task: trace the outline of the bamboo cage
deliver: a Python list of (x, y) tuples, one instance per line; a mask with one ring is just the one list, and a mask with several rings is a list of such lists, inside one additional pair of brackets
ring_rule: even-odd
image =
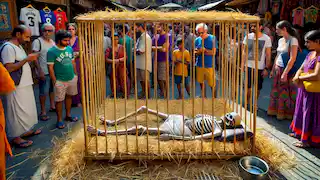
[[(237, 12), (186, 12), (182, 11), (172, 12), (144, 11), (128, 12), (100, 11), (81, 15), (76, 18), (79, 30), (80, 55), (81, 67), (81, 81), (83, 109), (83, 122), (85, 127), (92, 126), (96, 129), (101, 129), (107, 132), (105, 136), (91, 135), (86, 128), (84, 132), (85, 140), (85, 158), (92, 159), (169, 159), (175, 158), (190, 159), (227, 159), (246, 155), (254, 153), (256, 128), (257, 94), (257, 78), (253, 78), (251, 86), (253, 90), (249, 92), (251, 97), (247, 99), (248, 87), (248, 61), (245, 61), (244, 69), (241, 69), (242, 56), (248, 57), (248, 46), (241, 47), (242, 43), (249, 31), (249, 26), (253, 24), (259, 27), (260, 18)], [(135, 33), (131, 34), (134, 44), (130, 47), (133, 53), (133, 60), (128, 64), (124, 63), (123, 73), (130, 69), (130, 74), (124, 76), (124, 82), (127, 82), (127, 78), (131, 78), (131, 89), (127, 88), (127, 83), (124, 83), (124, 98), (117, 98), (117, 88), (113, 88), (113, 98), (107, 98), (107, 90), (108, 86), (106, 72), (106, 62), (104, 49), (104, 24), (111, 25), (112, 45), (115, 40), (116, 25), (123, 27), (123, 34), (125, 34), (125, 24), (135, 31), (140, 23), (144, 23), (144, 29), (147, 30), (147, 24), (161, 24), (162, 28), (167, 32), (176, 25), (181, 25), (183, 35), (187, 24), (190, 28), (191, 33), (196, 34), (196, 25), (203, 22), (211, 28), (210, 33), (218, 39), (216, 50), (217, 55), (212, 54), (214, 72), (212, 75), (216, 85), (212, 90), (210, 98), (205, 98), (205, 93), (210, 92), (210, 88), (206, 88), (206, 92), (200, 89), (197, 82), (195, 46), (192, 42), (189, 76), (186, 83), (182, 77), (182, 99), (176, 99), (177, 90), (175, 89), (174, 74), (175, 63), (168, 56), (174, 51), (175, 33), (172, 29), (171, 39), (166, 34), (166, 44), (171, 40), (171, 46), (164, 46), (166, 54), (166, 78), (164, 99), (160, 99), (157, 80), (158, 66), (155, 62), (152, 68), (154, 88), (150, 92), (146, 91), (146, 97), (152, 98), (138, 99), (138, 92), (143, 86), (146, 90), (151, 84), (151, 78), (140, 86), (137, 76), (137, 50), (136, 43), (138, 38)], [(244, 127), (244, 140), (238, 141), (236, 137), (231, 141), (227, 141), (225, 137), (221, 141), (214, 138), (187, 141), (175, 139), (164, 141), (160, 140), (161, 133), (149, 134), (149, 128), (158, 128), (163, 123), (163, 119), (153, 115), (161, 112), (168, 114), (180, 114), (184, 117), (192, 118), (197, 114), (208, 114), (219, 118), (229, 112), (236, 112), (241, 116)], [(115, 48), (112, 48), (112, 61), (111, 66), (113, 70), (110, 76), (113, 80), (113, 87), (118, 85), (115, 68), (119, 65), (115, 62)], [(134, 135), (126, 133), (117, 133), (123, 130), (127, 130), (132, 127), (138, 128), (140, 124), (147, 128), (145, 134), (139, 135), (138, 129)], [(110, 120), (115, 120), (128, 115), (132, 117), (123, 118), (121, 125), (116, 123), (112, 128), (106, 123), (100, 123), (99, 118), (103, 117)], [(150, 115), (147, 110), (143, 116), (134, 112), (142, 106), (155, 110), (157, 112)], [(258, 66), (258, 43), (256, 39), (253, 47), (255, 56), (254, 65)], [(184, 90), (187, 84), (191, 87), (190, 98)], [(258, 69), (250, 72), (252, 77), (258, 77)], [(157, 50), (153, 50), (153, 61), (157, 62)], [(252, 131), (253, 136), (247, 138), (247, 128)], [(125, 96), (132, 89), (134, 90), (133, 96)], [(124, 45), (124, 60), (128, 58)], [(144, 41), (145, 50), (151, 45)], [(143, 33), (144, 39), (149, 40), (147, 33)], [(110, 135), (107, 131), (116, 131), (115, 135)], [(224, 123), (223, 133), (226, 137), (226, 128)], [(186, 61), (182, 52), (182, 64)], [(144, 71), (144, 78), (147, 79), (148, 73)], [(204, 65), (204, 51), (201, 58)], [(182, 74), (188, 73), (182, 67)], [(201, 91), (201, 98), (195, 95)], [(148, 54), (144, 53), (146, 59), (150, 58)], [(145, 69), (150, 61), (146, 60)], [(157, 48), (157, 41), (152, 46)], [(184, 50), (184, 41), (182, 37), (182, 45)], [(122, 41), (126, 43), (126, 35)], [(192, 37), (194, 43), (196, 37)], [(201, 47), (204, 48), (204, 40)]]

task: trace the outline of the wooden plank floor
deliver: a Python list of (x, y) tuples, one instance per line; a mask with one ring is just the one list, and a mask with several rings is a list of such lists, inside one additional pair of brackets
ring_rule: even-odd
[(281, 169), (280, 172), (284, 177), (285, 179), (294, 180), (305, 180), (303, 179), (310, 180), (320, 180), (320, 161), (318, 158), (307, 151), (303, 149), (294, 147), (292, 143), (298, 140), (292, 138), (285, 134), (275, 130), (276, 131), (264, 130), (264, 134), (265, 133), (273, 138), (275, 138), (278, 142), (282, 144), (284, 148), (288, 150), (289, 152), (293, 152), (296, 158), (296, 165), (293, 167), (289, 169)]

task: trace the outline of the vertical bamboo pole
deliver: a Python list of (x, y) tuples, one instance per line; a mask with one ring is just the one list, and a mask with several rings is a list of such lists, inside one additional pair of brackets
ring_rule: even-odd
[[(253, 64), (254, 67), (251, 68), (251, 88), (249, 94), (250, 92), (250, 104), (249, 102), (250, 110), (250, 129), (252, 129), (252, 120), (253, 122), (252, 115), (253, 109), (252, 105), (253, 107), (254, 91), (254, 81), (256, 78), (254, 76), (254, 71), (257, 67), (256, 68)], [(254, 42), (256, 42), (257, 32), (255, 35)], [(254, 51), (255, 56), (254, 54), (254, 58), (256, 58), (257, 54), (256, 55)], [(256, 28), (258, 28), (257, 26)]]
[(85, 152), (85, 156), (88, 156), (88, 135), (87, 128), (86, 128), (88, 124), (87, 112), (87, 105), (85, 97), (85, 90), (84, 83), (85, 85), (84, 66), (85, 62), (84, 61), (84, 51), (83, 46), (84, 42), (83, 35), (83, 23), (81, 22), (82, 23), (78, 23), (79, 31), (79, 38), (80, 54), (79, 52), (80, 58), (80, 65), (81, 83), (81, 95), (83, 111), (82, 112), (84, 128)]
[[(114, 38), (114, 33), (115, 33), (114, 29), (115, 27), (114, 22), (112, 22), (112, 40), (112, 61), (113, 77), (113, 86), (114, 102), (114, 120), (118, 119), (117, 118), (116, 114), (117, 110), (117, 104), (116, 100), (117, 96), (116, 91), (116, 75), (115, 56)], [(118, 137), (118, 127), (117, 123), (115, 123), (116, 139), (116, 146), (117, 154), (119, 154), (119, 150)]]
[(157, 50), (158, 46), (158, 38), (159, 38), (157, 33), (157, 29), (156, 29), (158, 24), (156, 24), (154, 32), (155, 50), (154, 48), (154, 62), (153, 60), (154, 68), (153, 72), (154, 76), (153, 74), (154, 82), (154, 96), (155, 98), (158, 94), (157, 93), (158, 84), (157, 77), (157, 68), (158, 62), (157, 64), (158, 48)]
[[(241, 23), (241, 29), (240, 27), (240, 23), (239, 25), (239, 29), (241, 30), (239, 30), (241, 34), (241, 42), (239, 38), (239, 49), (241, 56), (239, 56), (241, 63), (245, 64), (245, 62), (242, 62), (247, 60), (243, 59), (243, 55), (245, 46), (243, 46), (244, 36), (244, 31), (245, 33), (244, 26), (244, 22)], [(241, 109), (240, 112), (240, 116), (243, 117), (242, 115), (243, 111), (243, 96), (247, 97), (245, 96), (247, 95), (243, 95), (243, 90), (244, 86), (243, 88), (244, 81), (243, 76), (244, 78), (243, 74), (245, 71), (245, 66), (243, 67), (244, 69), (241, 69), (241, 76), (239, 77), (240, 79), (240, 105)], [(240, 51), (240, 47), (242, 47), (241, 49)], [(240, 68), (242, 68), (241, 66)]]
[[(135, 78), (134, 80), (135, 88), (134, 86), (135, 90), (134, 88), (135, 94), (135, 110), (137, 110), (137, 97), (138, 99), (137, 94), (137, 74), (136, 59), (136, 55), (137, 47), (135, 44), (134, 49), (134, 78)], [(139, 153), (138, 142), (138, 131), (137, 118), (137, 114), (135, 114), (135, 123), (136, 133), (135, 138), (136, 136), (136, 151), (137, 155)], [(134, 32), (133, 37), (134, 35), (134, 43), (136, 43), (136, 23), (134, 20), (133, 24)]]
[[(233, 111), (235, 111), (235, 107), (234, 106), (238, 104), (236, 95), (235, 95), (238, 90), (238, 86), (236, 82), (236, 68), (237, 62), (236, 60), (237, 56), (236, 52), (237, 48), (236, 43), (236, 24), (234, 23), (232, 23), (232, 31), (230, 32), (233, 32), (232, 35), (233, 42), (231, 48), (232, 46), (232, 52), (233, 58), (232, 62), (233, 67), (232, 72), (232, 83), (234, 86), (230, 88), (233, 90), (232, 95), (232, 103)], [(236, 129), (234, 126), (234, 153), (236, 150)]]
[(218, 45), (219, 45), (219, 61), (218, 65), (219, 63), (218, 71), (219, 77), (220, 81), (219, 79), (218, 94), (221, 96), (219, 97), (223, 97), (222, 92), (223, 92), (222, 89), (223, 84), (222, 81), (223, 83), (222, 76), (222, 63), (223, 55), (223, 51), (222, 38), (223, 40), (222, 27), (223, 26), (222, 22), (219, 22), (219, 39), (220, 41)]
[[(214, 84), (212, 88), (212, 116), (215, 117), (214, 107), (215, 97), (216, 82), (216, 78), (215, 74), (216, 76), (215, 62), (216, 58), (215, 60), (215, 52), (212, 56), (213, 72), (213, 76)], [(212, 43), (213, 43), (212, 46), (213, 47), (217, 48), (216, 47), (216, 42), (217, 40), (215, 31), (215, 27), (216, 23), (212, 23), (212, 27), (213, 27), (212, 31), (212, 35), (215, 37)], [(214, 123), (212, 123), (212, 136), (211, 140), (212, 150), (212, 154), (214, 151)]]
[[(245, 51), (245, 55), (246, 59), (244, 59), (245, 61), (245, 88), (244, 86), (245, 90), (245, 97), (244, 95), (245, 101), (245, 112), (244, 110), (245, 114), (245, 133), (246, 131), (247, 123), (247, 113), (248, 115), (247, 108), (248, 100), (247, 96), (248, 92), (248, 43), (249, 27), (249, 23), (247, 23), (246, 26), (246, 38), (245, 36), (247, 44), (245, 47), (246, 48)], [(245, 140), (245, 146), (246, 144), (246, 139)], [(246, 133), (245, 134), (245, 138), (246, 137)]]
[(232, 58), (231, 54), (232, 50), (231, 49), (232, 31), (232, 25), (229, 21), (228, 26), (228, 38), (227, 36), (228, 43), (226, 44), (228, 49), (227, 50), (228, 54), (227, 59), (228, 59), (227, 64), (227, 79), (228, 97), (228, 101), (229, 109), (230, 107), (232, 111), (233, 110), (232, 103), (232, 87), (231, 89), (232, 83)]
[[(227, 67), (228, 59), (226, 58), (227, 56), (228, 50), (225, 43), (227, 35), (226, 30), (226, 26), (227, 26), (226, 22), (223, 22), (222, 29), (222, 38), (223, 36), (221, 43), (222, 41), (222, 55), (223, 53), (222, 60), (222, 68), (221, 66), (222, 72), (222, 81), (223, 87), (222, 85), (222, 90), (224, 101), (224, 114), (226, 114), (227, 108), (227, 97), (226, 95), (228, 91), (227, 82)], [(224, 153), (226, 150), (226, 125), (224, 122)]]
[[(169, 50), (168, 45), (170, 41), (169, 40), (169, 33), (166, 33), (166, 81), (165, 85), (166, 83), (167, 103), (167, 114), (169, 114), (169, 106), (170, 90), (170, 86), (169, 65)], [(166, 32), (168, 32), (168, 24), (166, 24)]]
[[(204, 125), (204, 115), (203, 117), (204, 111), (204, 98), (206, 93), (205, 90), (205, 85), (204, 81), (201, 83), (202, 87), (202, 102), (201, 111), (202, 115), (201, 128), (201, 155), (203, 155), (203, 141)], [(204, 56), (204, 48), (205, 50), (204, 44), (204, 40), (200, 35), (201, 40), (202, 54), (201, 52), (202, 64), (202, 71), (205, 71)], [(204, 23), (202, 28), (204, 33), (205, 29), (205, 24)]]
[[(236, 94), (236, 100), (237, 104), (236, 108), (236, 112), (239, 113), (239, 94), (241, 90), (241, 84), (239, 87), (240, 77), (239, 73), (241, 69), (240, 70), (241, 66), (241, 56), (240, 52), (241, 48), (240, 49), (241, 45), (240, 36), (241, 32), (240, 27), (240, 23), (237, 23), (236, 26), (238, 28), (237, 31), (237, 43), (238, 41), (237, 50), (237, 64), (236, 81), (236, 85), (237, 89)], [(243, 39), (242, 37), (241, 41)], [(243, 114), (239, 115), (242, 117), (241, 115)]]
[[(159, 36), (158, 36), (156, 28), (155, 26), (155, 38), (154, 36), (155, 43), (155, 47), (154, 64), (154, 92), (154, 97), (156, 100), (156, 108), (157, 114), (159, 114), (158, 99), (158, 85), (157, 69), (157, 65), (158, 59), (157, 61), (158, 51), (158, 40), (160, 36), (160, 33)], [(160, 127), (159, 120), (159, 116), (157, 116), (157, 121), (158, 135), (157, 133), (158, 139), (158, 152), (160, 155), (160, 133), (159, 129)], [(157, 24), (155, 25), (157, 26)], [(162, 28), (164, 28), (163, 26)]]
[[(147, 26), (145, 22), (144, 26), (145, 34), (144, 33), (145, 43), (145, 48), (144, 52), (145, 58), (145, 86), (146, 92), (145, 90), (146, 94), (145, 93), (146, 97), (146, 107), (148, 110), (148, 101), (149, 95), (148, 88), (149, 82), (146, 81), (149, 81), (149, 78), (147, 78), (148, 72), (147, 68), (148, 64), (148, 52), (149, 54), (148, 49), (148, 43), (149, 39), (147, 39)], [(148, 115), (148, 111), (146, 111), (146, 120), (147, 136), (146, 140), (147, 144), (147, 154), (149, 154), (149, 138)]]
[[(172, 61), (172, 99), (175, 99), (175, 96), (174, 91), (175, 87), (174, 82), (175, 84), (174, 77), (174, 69), (175, 65)], [(175, 45), (174, 43), (174, 39), (175, 33), (173, 28), (172, 32), (172, 36), (171, 34), (172, 38), (172, 42), (171, 45), (172, 43), (171, 52), (175, 51), (174, 50)], [(172, 26), (174, 29), (174, 22), (172, 22)], [(167, 33), (169, 33), (168, 31)]]
[[(185, 53), (184, 36), (184, 31), (185, 31), (184, 27), (184, 23), (182, 21), (182, 35), (183, 33), (182, 42), (182, 85), (181, 89), (182, 95), (182, 109), (183, 123), (184, 125), (185, 123), (185, 121), (184, 118), (185, 120), (184, 116), (185, 118), (184, 112), (185, 114), (184, 109), (184, 101), (185, 82)], [(183, 125), (183, 140), (184, 138), (185, 130), (185, 126)], [(183, 141), (183, 150), (185, 153), (185, 141)], [(173, 70), (172, 73), (172, 77), (174, 73), (174, 71)], [(173, 61), (172, 66), (174, 66), (174, 62)], [(172, 78), (173, 83), (174, 82), (174, 78)], [(174, 95), (173, 93), (173, 97), (174, 99)], [(173, 92), (174, 94), (174, 91)]]
[(254, 103), (253, 126), (253, 138), (252, 153), (255, 153), (255, 149), (256, 133), (256, 120), (257, 112), (258, 88), (258, 71), (259, 51), (258, 33), (259, 31), (259, 22), (256, 22), (256, 38), (255, 49), (256, 53), (255, 60), (255, 84), (254, 89), (255, 87), (254, 94), (255, 98), (254, 99)]
[(195, 24), (196, 23), (192, 22), (192, 30), (193, 34), (192, 41), (193, 42), (192, 47), (192, 55), (193, 53), (192, 59), (193, 57), (192, 62), (192, 82), (191, 80), (192, 86), (192, 115), (193, 121), (192, 134), (195, 135), (195, 104), (196, 87), (195, 84), (195, 64), (196, 66), (195, 59), (195, 42), (194, 44), (195, 40)]
[[(122, 31), (123, 37), (123, 44), (124, 58), (123, 56), (124, 60), (124, 72), (123, 70), (124, 76), (124, 83), (125, 87), (124, 91), (125, 90), (124, 94), (125, 104), (124, 110), (125, 112), (125, 118), (127, 115), (127, 93), (128, 95), (127, 90), (128, 92), (127, 87), (127, 65), (126, 67), (127, 61), (127, 57), (128, 59), (126, 52), (126, 40), (125, 23), (122, 24), (123, 28), (123, 33)], [(125, 121), (126, 137), (126, 152), (129, 153), (128, 146), (128, 136), (127, 129), (128, 131), (127, 117)], [(130, 89), (129, 90), (130, 92)]]

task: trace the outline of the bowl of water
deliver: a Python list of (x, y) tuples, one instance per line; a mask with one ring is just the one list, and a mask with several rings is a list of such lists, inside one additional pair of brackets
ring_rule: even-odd
[(253, 156), (245, 156), (239, 160), (240, 172), (241, 177), (245, 180), (253, 180), (257, 179), (258, 180), (267, 179), (267, 175), (269, 171), (269, 167), (267, 163), (261, 159), (257, 157)]

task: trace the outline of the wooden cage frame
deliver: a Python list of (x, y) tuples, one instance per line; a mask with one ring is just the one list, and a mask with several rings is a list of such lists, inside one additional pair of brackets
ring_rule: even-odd
[[(255, 89), (251, 91), (250, 102), (247, 102), (247, 98), (243, 98), (243, 94), (247, 94), (248, 88), (248, 78), (240, 78), (242, 72), (240, 66), (241, 55), (245, 54), (248, 58), (248, 45), (242, 52), (239, 44), (239, 48), (232, 48), (231, 44), (231, 40), (244, 39), (245, 35), (249, 34), (249, 24), (254, 24), (259, 27), (259, 17), (249, 15), (237, 12), (168, 12), (146, 11), (128, 12), (100, 11), (82, 15), (77, 17), (78, 30), (80, 49), (82, 102), (83, 104), (83, 116), (85, 144), (85, 158), (98, 160), (101, 159), (166, 159), (159, 154), (139, 153), (138, 150), (134, 153), (120, 153), (117, 148), (117, 154), (109, 153), (107, 147), (105, 152), (98, 151), (98, 136), (90, 137), (86, 129), (86, 125), (92, 125), (98, 127), (97, 122), (98, 114), (106, 114), (105, 104), (106, 94), (106, 78), (105, 59), (103, 49), (103, 45), (104, 23), (109, 23), (112, 28), (112, 37), (115, 30), (115, 24), (118, 23), (122, 24), (127, 23), (135, 29), (137, 23), (149, 23), (159, 22), (167, 25), (177, 23), (182, 23), (182, 31), (184, 34), (184, 24), (190, 23), (194, 34), (196, 23), (205, 23), (214, 26), (212, 30), (216, 37), (219, 37), (219, 58), (218, 60), (221, 64), (218, 69), (220, 76), (220, 81), (218, 89), (218, 94), (232, 110), (238, 112), (244, 119), (245, 126), (249, 126), (253, 131), (253, 138), (250, 139), (249, 154), (254, 153), (255, 147), (256, 124), (257, 110), (257, 77), (251, 81), (251, 87)], [(240, 156), (242, 155), (229, 153), (218, 154), (212, 149), (211, 153), (205, 153), (203, 152), (190, 155), (190, 153), (174, 153), (172, 157), (187, 159), (227, 159)], [(193, 56), (191, 64), (192, 69), (191, 74), (192, 97), (193, 103), (195, 98), (195, 55), (193, 50)], [(167, 56), (166, 66), (168, 83), (167, 84), (167, 109), (169, 109), (170, 96), (169, 61)], [(254, 65), (258, 67), (258, 42), (256, 38), (254, 50), (256, 55)], [(137, 110), (137, 81), (135, 77), (135, 105)], [(136, 74), (136, 53), (134, 53), (134, 63), (129, 65), (134, 68), (134, 74)], [(245, 61), (245, 77), (248, 77), (248, 61)], [(251, 76), (258, 77), (258, 69), (255, 67), (255, 71), (251, 71)], [(95, 152), (89, 149), (90, 143), (95, 143), (96, 147)], [(156, 100), (158, 100), (157, 93), (157, 83), (155, 83), (154, 94)], [(212, 113), (215, 100), (214, 91), (212, 91)], [(117, 99), (115, 95), (113, 101), (114, 105), (114, 109), (117, 109)], [(215, 26), (219, 26), (219, 34), (215, 34)], [(125, 96), (125, 115), (127, 115), (126, 107), (127, 99)], [(148, 106), (148, 98), (145, 98), (145, 106)], [(137, 38), (134, 33), (133, 40), (135, 44)], [(203, 91), (202, 92), (202, 103), (204, 104)], [(183, 96), (181, 103), (183, 104), (185, 100)], [(227, 52), (232, 51), (233, 57)], [(115, 64), (113, 60), (112, 67), (115, 68)], [(147, 145), (149, 135), (147, 130)], [(115, 78), (115, 71), (113, 71), (113, 78)], [(184, 88), (184, 78), (183, 79), (182, 88)], [(114, 112), (114, 119), (116, 119), (116, 112)], [(114, 53), (112, 53), (112, 58), (114, 61)], [(172, 88), (172, 93), (174, 96), (174, 88)], [(114, 88), (114, 95), (116, 92), (116, 88)], [(184, 38), (182, 38), (183, 44), (184, 47)], [(106, 137), (106, 147), (108, 144)], [(215, 55), (212, 60), (215, 61)], [(241, 106), (244, 101), (244, 107)], [(226, 141), (224, 141), (224, 146), (226, 145)], [(133, 47), (135, 51), (137, 47)], [(249, 103), (249, 111), (247, 106)], [(184, 117), (184, 112), (182, 107), (183, 115)], [(104, 127), (107, 130), (106, 124)], [(125, 43), (125, 36), (123, 40)], [(202, 61), (204, 64), (204, 57)], [(236, 63), (229, 63), (231, 61)], [(228, 37), (230, 41), (229, 45)]]

